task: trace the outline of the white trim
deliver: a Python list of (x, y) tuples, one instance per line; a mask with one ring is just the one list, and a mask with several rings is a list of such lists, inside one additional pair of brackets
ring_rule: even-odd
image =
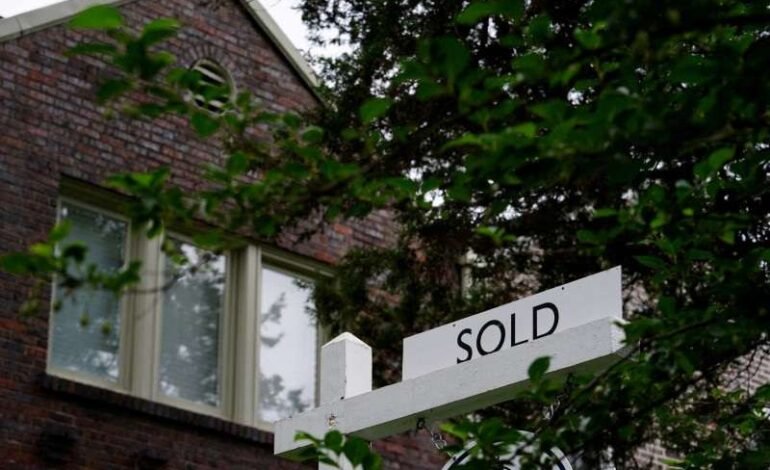
[(119, 5), (131, 2), (136, 0), (67, 0), (26, 12), (7, 18), (0, 19), (0, 42), (27, 35), (65, 22), (84, 9), (96, 5)]
[[(224, 252), (226, 269), (225, 293), (220, 318), (218, 364), (219, 405), (215, 407), (165, 395), (161, 392), (159, 382), (160, 352), (162, 345), (163, 291), (165, 261), (161, 248), (164, 239), (170, 238), (194, 245), (190, 236), (177, 232), (167, 233), (150, 240), (146, 239), (144, 228), (133, 225), (128, 217), (93, 204), (83, 203), (80, 199), (62, 196), (57, 201), (57, 222), (61, 216), (61, 207), (64, 203), (100, 214), (125, 223), (124, 264), (137, 260), (142, 262), (140, 284), (125, 292), (120, 301), (120, 342), (118, 350), (119, 372), (116, 382), (86, 373), (52, 366), (54, 315), (51, 305), (47, 354), (47, 372), (52, 375), (178, 408), (219, 418), (267, 431), (273, 431), (273, 424), (258, 419), (260, 374), (259, 352), (262, 276), (263, 269), (267, 268), (304, 281), (317, 282), (319, 278), (333, 274), (331, 268), (297, 255), (281, 252), (278, 248), (247, 244), (243, 248)], [(317, 346), (315, 350), (315, 406), (317, 406), (320, 388), (320, 344), (328, 335), (325, 329), (317, 323), (316, 328)], [(52, 299), (55, 299), (56, 281), (52, 285)]]
[[(119, 6), (137, 0), (67, 0), (7, 18), (0, 19), (0, 43), (36, 32), (65, 22), (87, 7), (101, 4)], [(316, 98), (320, 99), (317, 90), (319, 82), (311, 67), (301, 54), (273, 19), (267, 10), (256, 0), (239, 0), (247, 10), (263, 32), (277, 49)]]
[(529, 383), (528, 367), (536, 358), (551, 356), (551, 367), (549, 375), (555, 379), (572, 370), (596, 371), (604, 369), (624, 356), (624, 333), (615, 317), (608, 317), (554, 334), (540, 340), (485, 356), (477, 360), (462, 363), (352, 397), (325, 404), (276, 423), (275, 428), (274, 454), (295, 459), (297, 451), (308, 446), (308, 441), (294, 441), (297, 430), (316, 436), (324, 435), (329, 429), (329, 416), (334, 415), (337, 430), (344, 434), (352, 434), (367, 440), (372, 440), (415, 429), (421, 419), (431, 422), (469, 413), (510, 399)]
[(236, 307), (234, 339), (233, 382), (232, 404), (234, 421), (250, 426), (254, 426), (257, 387), (259, 378), (258, 363), (258, 353), (257, 318), (259, 294), (260, 248), (249, 244), (240, 254), (238, 258), (236, 282), (233, 286), (241, 294), (236, 296)]
[[(120, 327), (118, 334), (118, 375), (117, 380), (113, 381), (87, 372), (75, 371), (52, 366), (53, 334), (56, 313), (54, 307), (56, 300), (56, 293), (57, 281), (54, 276), (51, 283), (51, 303), (49, 307), (48, 334), (46, 350), (46, 373), (124, 393), (129, 393), (130, 381), (130, 364), (124, 359), (126, 348), (130, 353), (131, 333), (131, 324), (128, 313), (130, 306), (125, 295), (120, 298), (118, 304), (118, 316)], [(117, 213), (86, 203), (63, 196), (58, 198), (56, 206), (56, 223), (61, 222), (61, 215), (62, 203), (80, 207), (86, 210), (100, 214), (125, 223), (126, 229), (124, 235), (123, 258), (123, 268), (129, 264), (132, 251), (132, 225), (130, 219)]]
[(297, 49), (274, 20), (270, 14), (258, 0), (241, 0), (252, 14), (253, 17), (268, 37), (295, 69), (296, 71), (311, 90), (315, 91), (319, 84), (318, 80), (310, 66)]
[(95, 387), (105, 389), (125, 395), (133, 395), (130, 391), (125, 388), (118, 382), (114, 382), (102, 379), (97, 376), (83, 372), (77, 372), (65, 369), (54, 367), (52, 367), (49, 362), (47, 365), (46, 374), (57, 377)]
[(141, 279), (134, 292), (130, 293), (128, 310), (133, 334), (130, 350), (127, 350), (127, 355), (131, 360), (131, 393), (142, 398), (150, 400), (154, 398), (154, 394), (157, 357), (157, 336), (160, 304), (156, 290), (161, 275), (160, 258), (161, 236), (149, 240), (142, 229), (136, 229), (132, 234), (134, 238), (135, 248), (132, 253), (133, 259), (141, 262)]
[(261, 257), (265, 259), (267, 264), (286, 270), (294, 275), (303, 275), (309, 280), (315, 281), (320, 278), (328, 278), (333, 276), (334, 272), (333, 268), (314, 259), (293, 253), (288, 252), (276, 247), (260, 245)]
[(252, 356), (254, 360), (254, 370), (256, 371), (251, 378), (252, 383), (253, 405), (249, 419), (252, 425), (257, 428), (269, 432), (273, 432), (273, 423), (261, 420), (259, 415), (260, 407), (260, 392), (262, 372), (260, 368), (261, 364), (261, 337), (263, 282), (263, 270), (264, 266), (265, 252), (263, 248), (259, 246), (258, 251), (256, 267), (256, 274), (254, 278), (256, 284), (252, 286), (257, 295), (252, 309), (254, 320), (253, 327), (250, 331), (254, 339), (254, 350)]
[[(219, 322), (217, 334), (217, 384), (218, 406), (199, 403), (180, 397), (165, 395), (160, 388), (160, 365), (163, 335), (163, 308), (165, 291), (161, 289), (165, 281), (165, 271), (168, 260), (164, 253), (158, 252), (158, 263), (159, 271), (156, 298), (154, 346), (155, 352), (152, 366), (153, 374), (153, 385), (152, 400), (162, 403), (212, 415), (225, 419), (231, 419), (228, 410), (229, 405), (227, 402), (230, 395), (228, 370), (232, 367), (227, 350), (233, 339), (229, 335), (230, 329), (228, 325), (232, 316), (229, 311), (232, 304), (231, 290), (227, 287), (233, 283), (231, 266), (232, 258), (229, 251), (219, 255), (225, 258), (225, 285), (219, 313)], [(193, 242), (191, 237), (175, 232), (163, 234), (163, 240), (170, 239), (192, 246), (198, 250), (209, 251), (196, 246)]]
[[(261, 333), (262, 308), (263, 294), (262, 290), (263, 286), (262, 278), (264, 270), (267, 269), (304, 282), (315, 284), (323, 273), (316, 270), (309, 269), (308, 265), (299, 265), (296, 260), (286, 259), (292, 257), (282, 256), (276, 252), (266, 253), (264, 247), (261, 246), (256, 281), (256, 288), (257, 296), (254, 337), (255, 350), (255, 369), (257, 373), (253, 376), (254, 388), (254, 406), (252, 416), (253, 426), (274, 433), (275, 422), (260, 420), (260, 398), (259, 394), (261, 373), (260, 367)], [(326, 335), (324, 328), (316, 320), (315, 327), (316, 335), (315, 360), (314, 369), (315, 373), (312, 409), (318, 407), (320, 402), (320, 358), (322, 342)]]

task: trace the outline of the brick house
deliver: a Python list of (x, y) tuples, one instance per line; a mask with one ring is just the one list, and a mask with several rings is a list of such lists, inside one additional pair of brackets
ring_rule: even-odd
[[(215, 259), (209, 276), (193, 276), (165, 297), (137, 297), (118, 303), (94, 295), (103, 314), (85, 315), (76, 298), (54, 315), (44, 311), (25, 319), (18, 314), (32, 283), (0, 272), (0, 468), (251, 469), (316, 468), (273, 458), (271, 421), (313, 404), (317, 396), (316, 378), (318, 346), (324, 334), (303, 316), (307, 295), (292, 282), (327, 275), (337, 259), (353, 246), (386, 244), (395, 236), (386, 214), (373, 214), (365, 223), (337, 224), (305, 243), (285, 236), (276, 246), (250, 241), (248, 248)], [(62, 24), (94, 0), (70, 0), (0, 21), (0, 253), (25, 249), (32, 242), (44, 239), (58, 217), (72, 220), (75, 232), (87, 241), (102, 263), (120, 263), (127, 256), (139, 257), (149, 266), (163, 266), (159, 248), (136, 237), (120, 210), (121, 198), (103, 186), (104, 177), (114, 173), (170, 166), (177, 184), (190, 189), (201, 183), (200, 168), (219, 159), (222, 151), (213, 143), (196, 138), (183, 121), (171, 118), (149, 123), (119, 118), (107, 120), (94, 101), (95, 84), (106, 68), (97, 61), (68, 57), (65, 52), (84, 38)], [(302, 110), (318, 105), (312, 72), (256, 0), (112, 0), (133, 26), (161, 17), (178, 17), (186, 26), (168, 45), (179, 61), (253, 93), (273, 110)], [(423, 432), (375, 443), (387, 459), (386, 469), (435, 469), (444, 462)], [(753, 387), (770, 379), (765, 365), (757, 372), (737, 376), (738, 386)], [(659, 445), (640, 450), (640, 461), (661, 463), (666, 454)], [(186, 234), (171, 234), (193, 256), (200, 255)], [(193, 310), (201, 321), (183, 322), (180, 314)], [(162, 282), (159, 268), (144, 282)], [(52, 292), (43, 300), (47, 306), (57, 294)]]
[[(306, 314), (307, 294), (295, 281), (327, 275), (336, 260), (353, 246), (389, 243), (394, 233), (385, 214), (375, 214), (362, 224), (338, 224), (304, 243), (286, 236), (276, 247), (249, 240), (245, 249), (212, 258), (205, 272), (184, 276), (173, 288), (117, 301), (100, 293), (84, 293), (63, 299), (61, 310), (22, 317), (18, 313), (32, 283), (0, 272), (0, 468), (252, 468), (316, 468), (273, 458), (271, 421), (315, 404), (318, 345), (324, 334)], [(67, 56), (65, 52), (84, 38), (64, 24), (74, 14), (92, 3), (117, 3), (130, 25), (140, 25), (159, 17), (175, 17), (186, 26), (167, 46), (179, 62), (253, 93), (273, 110), (301, 110), (319, 105), (311, 70), (256, 0), (139, 0), (117, 1), (69, 0), (0, 21), (0, 253), (23, 250), (31, 243), (44, 239), (57, 218), (71, 220), (74, 235), (88, 243), (91, 259), (105, 266), (119, 265), (131, 257), (144, 261), (146, 288), (163, 283), (164, 261), (158, 244), (138, 236), (120, 209), (123, 199), (103, 186), (104, 178), (114, 173), (170, 166), (175, 183), (186, 189), (201, 184), (201, 166), (218, 161), (222, 153), (215, 143), (199, 140), (181, 119), (167, 118), (150, 123), (120, 118), (106, 119), (94, 100), (95, 85), (107, 66), (95, 60)], [(376, 443), (386, 456), (387, 468), (439, 468), (444, 460), (433, 450), (427, 437), (411, 435)], [(191, 257), (204, 257), (183, 232), (168, 234)], [(60, 294), (44, 293), (46, 306)]]

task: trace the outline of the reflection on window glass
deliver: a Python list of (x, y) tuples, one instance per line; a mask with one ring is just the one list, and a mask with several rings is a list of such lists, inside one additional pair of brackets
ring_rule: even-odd
[(175, 242), (179, 250), (188, 261), (178, 266), (166, 258), (164, 271), (165, 277), (162, 311), (161, 348), (160, 352), (159, 383), (161, 393), (169, 397), (180, 398), (201, 404), (216, 406), (220, 404), (219, 381), (219, 333), (221, 313), (223, 308), (225, 281), (225, 257), (201, 250), (187, 243)]
[(308, 311), (310, 304), (310, 287), (296, 278), (273, 269), (266, 268), (262, 271), (260, 331), (260, 352), (259, 419), (264, 422), (272, 422), (307, 409), (313, 406), (315, 399), (317, 332), (315, 322)]
[[(119, 298), (110, 292), (86, 288), (81, 288), (69, 293), (60, 287), (56, 289), (56, 296), (62, 307), (54, 313), (51, 343), (51, 363), (53, 367), (96, 376), (113, 382), (117, 381), (119, 366), (118, 362), (120, 306)], [(62, 244), (80, 243), (88, 247), (85, 265), (93, 264), (106, 271), (120, 269), (124, 262), (127, 225), (123, 222), (85, 208), (62, 202), (60, 208), (60, 219), (71, 221), (71, 232)], [(73, 275), (79, 274), (73, 270)]]

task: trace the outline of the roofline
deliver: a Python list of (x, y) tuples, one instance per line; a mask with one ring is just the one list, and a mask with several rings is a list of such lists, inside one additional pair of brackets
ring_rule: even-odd
[[(137, 0), (66, 0), (61, 2), (6, 18), (0, 18), (0, 43), (33, 33), (65, 22), (84, 9), (96, 5), (120, 5), (132, 2)], [(277, 24), (267, 10), (256, 0), (239, 0), (269, 39), (288, 62), (301, 79), (315, 96), (320, 99), (317, 90), (319, 82), (311, 67)]]
[(257, 0), (241, 0), (263, 31), (289, 62), (301, 78), (312, 91), (316, 93), (319, 83), (318, 79), (309, 64), (275, 21), (271, 15), (263, 5)]

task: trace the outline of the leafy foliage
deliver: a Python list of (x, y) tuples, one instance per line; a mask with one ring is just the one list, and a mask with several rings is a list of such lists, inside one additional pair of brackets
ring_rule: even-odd
[[(754, 359), (768, 348), (770, 233), (768, 222), (770, 23), (767, 2), (728, 0), (683, 0), (676, 3), (599, 1), (304, 0), (303, 15), (317, 30), (332, 26), (352, 43), (354, 51), (326, 64), (329, 106), (311, 117), (268, 113), (246, 92), (215, 116), (194, 106), (190, 96), (219, 97), (222, 90), (202, 90), (196, 73), (174, 66), (174, 58), (156, 47), (180, 27), (173, 20), (157, 20), (136, 34), (123, 26), (118, 13), (101, 6), (73, 20), (73, 26), (103, 30), (110, 42), (79, 45), (74, 52), (100, 55), (121, 73), (103, 85), (98, 95), (109, 107), (143, 118), (184, 115), (200, 136), (221, 139), (229, 155), (223, 166), (206, 170), (212, 186), (184, 196), (168, 183), (167, 172), (115, 176), (111, 183), (135, 197), (132, 213), (155, 237), (167, 223), (190, 223), (201, 218), (224, 233), (246, 229), (268, 238), (313, 214), (325, 220), (366, 217), (373, 209), (389, 209), (400, 224), (400, 240), (390, 249), (353, 251), (339, 267), (338, 281), (320, 285), (315, 294), (319, 318), (336, 328), (352, 330), (375, 347), (382, 382), (393, 380), (398, 363), (397, 338), (611, 266), (623, 264), (628, 322), (624, 327), (633, 354), (597, 375), (576, 374), (561, 383), (548, 379), (545, 358), (529, 367), (533, 386), (513, 402), (514, 413), (498, 410), (508, 420), (461, 423), (448, 427), (457, 438), (474, 437), (481, 443), (475, 461), (488, 463), (497, 449), (515, 443), (525, 466), (539, 469), (548, 450), (556, 446), (594, 466), (609, 458), (624, 468), (633, 467), (638, 446), (658, 439), (680, 456), (680, 468), (768, 468), (768, 386), (739, 386)], [(56, 252), (54, 238), (47, 245), (3, 258), (4, 268), (23, 274), (51, 275), (78, 259), (78, 250)], [(321, 452), (343, 453), (372, 469), (379, 465), (355, 441), (331, 434), (321, 441), (306, 435)], [(472, 251), (474, 260), (463, 268), (475, 281), (466, 293), (456, 262)], [(250, 130), (268, 127), (273, 138), (269, 145)]]
[[(624, 266), (628, 343), (637, 346), (632, 357), (597, 377), (575, 376), (565, 384), (541, 383), (523, 396), (511, 423), (533, 431), (542, 451), (556, 445), (591, 462), (607, 458), (606, 448), (618, 464), (628, 468), (639, 445), (658, 439), (683, 456), (680, 467), (761, 468), (768, 466), (762, 388), (737, 386), (735, 377), (758, 350), (767, 349), (768, 137), (768, 88), (761, 64), (767, 60), (767, 2), (683, 1), (663, 6), (658, 2), (573, 1), (381, 2), (312, 0), (304, 2), (305, 18), (318, 28), (332, 24), (353, 42), (353, 52), (328, 65), (334, 111), (323, 117), (328, 136), (342, 136), (357, 126), (354, 115), (364, 96), (390, 101), (390, 106), (358, 139), (331, 140), (329, 147), (342, 154), (373, 145), (382, 171), (415, 177), (418, 187), (410, 199), (396, 202), (405, 240), (398, 246), (400, 263), (363, 266), (373, 260), (353, 257), (340, 273), (374, 271), (401, 300), (395, 305), (370, 300), (362, 309), (360, 292), (338, 287), (334, 314), (348, 313), (353, 330), (371, 336), (371, 321), (400, 319), (393, 311), (411, 311), (411, 318), (387, 329), (389, 338), (410, 334), (427, 323), (443, 323), (515, 297), (618, 264)], [(441, 275), (471, 247), (477, 260), (470, 269), (476, 282), (467, 299), (447, 298), (442, 293), (459, 283), (456, 277)], [(542, 404), (559, 403), (553, 413), (542, 413)], [(735, 428), (736, 416), (753, 424)], [(529, 371), (539, 379), (538, 363)]]
[(339, 465), (347, 465), (347, 468), (362, 468), (368, 470), (380, 470), (382, 466), (382, 460), (380, 456), (371, 450), (368, 442), (356, 437), (344, 436), (338, 431), (332, 429), (321, 439), (305, 433), (299, 433), (296, 438), (300, 441), (305, 441), (311, 445), (304, 449), (302, 457), (308, 460), (316, 461), (340, 468)]

